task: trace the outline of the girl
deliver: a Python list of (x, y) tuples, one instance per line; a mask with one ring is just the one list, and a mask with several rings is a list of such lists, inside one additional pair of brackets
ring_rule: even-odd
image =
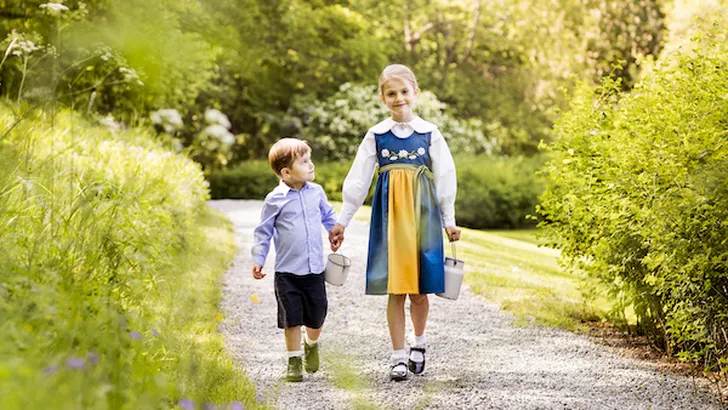
[[(425, 330), (429, 306), (428, 293), (444, 292), (444, 259), (442, 233), (443, 224), (450, 242), (460, 240), (460, 230), (455, 226), (454, 205), (456, 194), (456, 176), (454, 162), (445, 140), (435, 125), (415, 116), (412, 111), (419, 91), (414, 73), (406, 66), (395, 64), (386, 67), (379, 78), (379, 91), (381, 99), (391, 113), (391, 117), (372, 127), (364, 137), (343, 187), (343, 204), (340, 217), (328, 236), (333, 246), (339, 246), (343, 240), (345, 228), (367, 195), (375, 167), (379, 166), (379, 176), (372, 205), (366, 287), (366, 294), (389, 294), (387, 318), (393, 350), (390, 378), (397, 381), (406, 379), (409, 370), (416, 374), (424, 372), (426, 343)], [(408, 357), (405, 347), (405, 303), (408, 296), (415, 338)]]

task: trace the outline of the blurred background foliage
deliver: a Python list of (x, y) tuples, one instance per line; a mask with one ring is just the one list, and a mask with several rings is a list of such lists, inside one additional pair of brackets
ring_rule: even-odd
[[(664, 47), (669, 12), (680, 15), (695, 4), (660, 0), (551, 0), (389, 1), (260, 0), (108, 1), (65, 1), (58, 3), (0, 0), (0, 46), (7, 57), (0, 68), (0, 92), (10, 103), (50, 109), (69, 108), (110, 127), (123, 128), (141, 126), (154, 127), (160, 142), (185, 152), (201, 164), (208, 178), (222, 184), (247, 183), (245, 178), (223, 179), (237, 167), (249, 168), (244, 162), (265, 158), (269, 146), (280, 137), (296, 136), (310, 141), (316, 162), (350, 162), (365, 131), (387, 115), (375, 92), (378, 74), (387, 63), (409, 64), (418, 77), (422, 91), (417, 113), (440, 126), (455, 156), (486, 157), (489, 164), (512, 162), (503, 166), (532, 168), (522, 159), (539, 155), (538, 142), (553, 140), (552, 125), (567, 104), (567, 97), (579, 81), (596, 84), (606, 75), (616, 76), (627, 92), (639, 78), (643, 66), (656, 58)], [(536, 203), (533, 186), (539, 186), (535, 178), (514, 181), (508, 189), (520, 191)], [(475, 183), (489, 181), (491, 170), (480, 168), (479, 172), (465, 172)], [(523, 215), (502, 227), (524, 226), (530, 222)], [(210, 109), (221, 113), (222, 122), (210, 121)], [(502, 198), (501, 209), (522, 208)], [(220, 191), (258, 192), (253, 189), (229, 188)], [(487, 224), (465, 222), (472, 227), (491, 226)]]
[[(367, 128), (384, 113), (371, 91), (383, 66), (396, 61), (410, 65), (418, 76), (422, 88), (436, 104), (423, 103), (423, 116), (439, 121), (453, 141), (453, 150), (495, 155), (534, 155), (540, 140), (551, 140), (551, 125), (565, 102), (564, 96), (579, 80), (596, 81), (610, 72), (624, 79), (622, 86), (631, 87), (645, 58), (656, 57), (663, 46), (667, 0), (578, 1), (574, 0), (448, 1), (400, 0), (391, 2), (363, 1), (246, 0), (124, 1), (64, 1), (64, 10), (54, 11), (39, 1), (1, 0), (0, 36), (4, 51), (17, 37), (32, 41), (36, 48), (9, 55), (0, 71), (0, 92), (11, 100), (32, 103), (55, 103), (131, 126), (148, 123), (151, 111), (173, 108), (180, 113), (184, 124), (171, 135), (184, 147), (196, 147), (206, 108), (217, 108), (229, 117), (236, 142), (212, 154), (200, 152), (198, 158), (206, 170), (230, 167), (244, 160), (262, 158), (271, 142), (284, 135), (301, 135), (322, 147), (318, 159), (339, 159), (350, 154)], [(336, 104), (342, 99), (348, 100), (348, 110)], [(475, 140), (475, 147), (457, 140)]]

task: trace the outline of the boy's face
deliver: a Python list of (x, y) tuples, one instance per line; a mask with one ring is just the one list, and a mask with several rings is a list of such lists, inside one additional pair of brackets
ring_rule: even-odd
[(302, 156), (296, 159), (290, 167), (287, 167), (282, 170), (282, 178), (285, 183), (295, 188), (299, 189), (303, 186), (305, 182), (310, 182), (315, 179), (314, 164), (310, 157), (310, 151)]
[(394, 120), (400, 122), (405, 122), (410, 121), (413, 117), (412, 110), (419, 90), (411, 86), (413, 85), (402, 79), (394, 77), (386, 81), (382, 86), (382, 92), (381, 99), (391, 113)]

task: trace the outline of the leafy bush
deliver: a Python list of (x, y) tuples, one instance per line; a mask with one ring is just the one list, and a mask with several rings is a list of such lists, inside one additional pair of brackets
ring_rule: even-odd
[(608, 286), (614, 297), (634, 306), (640, 327), (657, 343), (686, 360), (702, 361), (706, 366), (718, 366), (723, 370), (728, 354), (728, 268), (728, 179), (728, 141), (726, 131), (728, 112), (728, 45), (726, 27), (728, 16), (724, 13), (701, 25), (692, 41), (675, 53), (666, 55), (630, 94), (620, 93), (618, 82), (607, 81), (598, 89), (582, 88), (572, 101), (571, 110), (562, 117), (555, 130), (560, 139), (548, 147), (555, 156), (548, 168), (549, 185), (542, 199), (543, 226), (549, 228), (553, 245), (559, 247), (572, 266), (582, 269)]
[[(216, 199), (255, 199), (262, 200), (279, 183), (279, 179), (274, 173), (266, 160), (243, 162), (229, 170), (219, 170), (211, 172), (207, 176), (210, 186), (211, 198)], [(351, 166), (351, 162), (330, 162), (323, 161), (315, 163), (316, 178), (314, 182), (320, 184), (324, 189), (330, 201), (342, 201), (342, 189), (344, 180)], [(370, 204), (373, 193), (376, 179), (375, 175), (369, 194), (365, 202)]]
[[(222, 272), (234, 251), (229, 242), (223, 249), (214, 249), (216, 242), (192, 229), (203, 213), (208, 192), (200, 167), (186, 158), (161, 150), (150, 136), (139, 130), (113, 134), (109, 131), (89, 126), (76, 115), (56, 114), (54, 125), (43, 112), (30, 113), (19, 119), (0, 106), (0, 248), (3, 252), (0, 261), (0, 408), (173, 408), (178, 398), (219, 399), (219, 377), (233, 377), (232, 365), (219, 357), (220, 344), (215, 339), (216, 278), (206, 272)], [(200, 275), (188, 269), (202, 269), (194, 256), (201, 251), (210, 262)], [(215, 345), (213, 356), (206, 357), (211, 345)], [(244, 390), (243, 384), (230, 390)]]
[(458, 225), (479, 229), (506, 228), (521, 228), (534, 224), (526, 217), (535, 212), (535, 207), (544, 188), (543, 182), (535, 175), (544, 159), (537, 157), (527, 158), (521, 157), (501, 158), (477, 157), (455, 157), (458, 177), (458, 195), (455, 205)]

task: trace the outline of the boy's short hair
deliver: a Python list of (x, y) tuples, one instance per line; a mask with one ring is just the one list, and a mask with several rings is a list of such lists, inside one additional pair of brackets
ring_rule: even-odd
[(287, 167), (291, 167), (295, 160), (312, 151), (306, 141), (295, 138), (283, 138), (278, 141), (270, 148), (268, 156), (270, 165), (276, 175), (281, 176), (281, 170)]

